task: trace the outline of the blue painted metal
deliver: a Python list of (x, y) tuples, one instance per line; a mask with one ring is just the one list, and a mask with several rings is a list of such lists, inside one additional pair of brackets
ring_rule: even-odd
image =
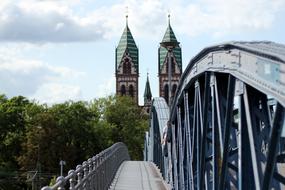
[[(172, 165), (164, 171), (166, 176), (172, 176), (169, 181), (173, 189), (212, 189), (216, 190), (235, 189), (243, 190), (248, 189), (261, 189), (265, 190), (274, 189), (278, 190), (285, 189), (285, 137), (281, 134), (284, 129), (285, 85), (285, 45), (269, 42), (231, 42), (205, 48), (191, 60), (182, 76), (173, 101), (170, 117), (171, 126), (168, 145), (171, 149), (167, 157), (160, 159), (166, 162), (171, 161)], [(154, 150), (152, 146), (148, 146), (148, 151)], [(153, 131), (149, 130), (149, 137)], [(151, 120), (158, 119), (152, 116)]]
[(178, 119), (177, 117), (178, 127), (178, 133), (177, 137), (178, 145), (178, 150), (179, 162), (178, 160), (179, 166), (179, 189), (184, 190), (185, 186), (184, 179), (184, 160), (183, 141), (182, 129), (181, 118), (181, 108), (178, 107), (177, 109), (177, 113)]
[(262, 189), (265, 190), (270, 189), (274, 171), (277, 158), (278, 157), (276, 157), (280, 140), (281, 132), (282, 126), (283, 128), (285, 113), (285, 108), (278, 103), (277, 102), (276, 109), (276, 113), (273, 121), (271, 133), (270, 142), (269, 140), (268, 155), (267, 160), (265, 168), (264, 177), (263, 184)]
[[(163, 130), (166, 125), (169, 118), (169, 108), (166, 102), (163, 98), (154, 98), (152, 102), (152, 106), (150, 114), (151, 118), (149, 132), (147, 132), (145, 139), (147, 139), (147, 142), (145, 142), (144, 153), (144, 160), (152, 161), (159, 167), (162, 172), (163, 177), (168, 181), (170, 181), (170, 175), (168, 175), (168, 170), (169, 166), (168, 159), (165, 159), (163, 155), (164, 154), (163, 150), (164, 146), (162, 146), (161, 142), (163, 138)], [(169, 155), (171, 155), (170, 152)]]

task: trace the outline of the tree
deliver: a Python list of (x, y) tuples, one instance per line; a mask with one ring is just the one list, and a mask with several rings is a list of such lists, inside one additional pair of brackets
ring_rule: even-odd
[(19, 154), (21, 150), (21, 144), (23, 140), (25, 132), (25, 110), (28, 105), (31, 104), (25, 97), (20, 96), (9, 99), (7, 99), (2, 96), (0, 99), (0, 147), (1, 151), (0, 160), (0, 167), (4, 168), (15, 169), (17, 168), (17, 163), (16, 159)]
[(143, 113), (141, 108), (137, 106), (135, 102), (130, 97), (126, 96), (116, 96), (110, 100), (110, 104), (106, 108), (105, 117), (107, 122), (115, 126), (113, 131), (112, 136), (115, 142), (121, 141), (125, 143), (128, 147), (131, 158), (135, 160), (141, 160), (143, 155), (144, 135), (147, 128), (147, 117)]
[[(66, 161), (65, 172), (93, 156), (110, 146), (114, 143), (119, 141), (123, 142), (128, 146), (131, 157), (136, 160), (142, 159), (142, 154), (144, 137), (144, 133), (147, 127), (147, 118), (142, 111), (130, 97), (118, 97), (110, 96), (106, 98), (96, 99), (88, 103), (80, 101), (76, 102), (70, 101), (63, 103), (50, 106), (44, 105), (29, 101), (24, 97), (20, 96), (9, 99), (5, 95), (0, 95), (0, 178), (0, 182), (10, 189), (18, 189), (23, 188), (23, 183), (26, 183), (27, 172), (32, 171), (37, 171), (38, 186), (47, 184), (51, 177), (59, 174), (59, 161), (62, 160)], [(5, 180), (13, 176), (19, 182)]]
[(1, 173), (0, 176), (1, 180), (1, 184), (5, 184), (5, 187), (9, 186), (9, 189), (17, 189), (21, 188), (22, 184), (19, 180), (19, 176), (17, 159), (20, 155), (22, 142), (24, 141), (25, 133), (26, 119), (25, 121), (26, 113), (26, 108), (33, 103), (28, 101), (25, 97), (21, 96), (14, 97), (10, 99), (6, 98), (3, 94), (0, 97), (0, 169)]

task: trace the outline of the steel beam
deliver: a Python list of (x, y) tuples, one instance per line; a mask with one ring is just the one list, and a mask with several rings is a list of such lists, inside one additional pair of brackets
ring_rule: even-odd
[(225, 126), (224, 140), (224, 144), (222, 161), (221, 176), (220, 175), (219, 189), (221, 190), (225, 189), (226, 185), (225, 183), (226, 181), (227, 171), (228, 163), (227, 165), (228, 159), (229, 148), (230, 128), (232, 124), (233, 108), (234, 95), (235, 85), (235, 79), (233, 76), (229, 75), (227, 93), (227, 101), (225, 117), (225, 122), (224, 126)]
[(183, 160), (184, 160), (183, 156), (182, 139), (183, 141), (182, 137), (182, 133), (181, 116), (181, 108), (179, 106), (175, 109), (177, 109), (177, 115), (178, 129), (177, 127), (178, 133), (178, 144), (179, 150), (178, 148), (179, 156), (179, 165), (178, 163), (179, 167), (179, 189), (184, 190), (185, 185), (184, 181), (184, 177)]
[(285, 111), (284, 107), (279, 103), (277, 103), (276, 108), (275, 115), (273, 120), (273, 124), (270, 136), (270, 140), (269, 144), (268, 155), (265, 170), (264, 174), (264, 178), (262, 188), (264, 190), (268, 190), (272, 187), (270, 187), (273, 175), (275, 169), (276, 159), (277, 152), (283, 125), (284, 121)]
[(190, 168), (186, 171), (187, 173), (188, 189), (194, 189), (193, 185), (193, 181), (192, 156), (192, 144), (193, 146), (191, 139), (191, 130), (190, 121), (189, 117), (190, 117), (189, 107), (188, 98), (189, 100), (188, 93), (187, 91), (185, 94), (184, 92), (184, 104), (185, 116), (185, 120), (186, 138), (186, 145), (187, 155), (186, 160), (187, 164), (187, 168)]
[(204, 185), (205, 165), (206, 159), (205, 161), (206, 149), (206, 142), (208, 127), (208, 113), (209, 109), (210, 91), (210, 73), (206, 72), (205, 75), (205, 82), (204, 91), (203, 110), (203, 120), (202, 125), (203, 131), (202, 135), (201, 150), (200, 157), (201, 161), (200, 166), (200, 181), (199, 183), (200, 189), (204, 189)]

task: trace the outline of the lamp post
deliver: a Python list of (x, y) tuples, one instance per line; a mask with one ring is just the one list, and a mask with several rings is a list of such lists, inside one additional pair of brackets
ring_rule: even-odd
[(41, 146), (40, 142), (42, 138), (42, 125), (41, 127), (40, 125), (36, 127), (38, 132), (38, 148), (37, 163), (37, 167), (36, 165), (37, 169), (38, 177), (37, 188), (40, 188), (41, 186), (41, 170), (40, 155)]
[(67, 164), (66, 163), (64, 160), (60, 160), (59, 164), (60, 166), (60, 175), (63, 176), (63, 166)]
[[(171, 103), (172, 105), (171, 98), (171, 89), (172, 91), (171, 82), (172, 71), (171, 64), (171, 57), (173, 49), (179, 45), (179, 42), (175, 41), (163, 41), (159, 44), (163, 47), (167, 49), (168, 53), (168, 87), (169, 85), (168, 92), (168, 98), (169, 114), (169, 118), (170, 126), (171, 126)], [(173, 128), (171, 127), (170, 128), (169, 125), (167, 130), (172, 130), (173, 133)], [(170, 169), (170, 176), (172, 176), (172, 172)], [(170, 180), (171, 181), (173, 181), (172, 177)], [(168, 160), (170, 156), (171, 155), (169, 155)]]
[(173, 52), (173, 49), (179, 45), (179, 42), (175, 41), (164, 41), (166, 42), (161, 42), (160, 45), (168, 50), (168, 87), (169, 85), (168, 92), (168, 97), (169, 111), (171, 108), (171, 93), (172, 89), (171, 82), (172, 75), (171, 60), (171, 56)]

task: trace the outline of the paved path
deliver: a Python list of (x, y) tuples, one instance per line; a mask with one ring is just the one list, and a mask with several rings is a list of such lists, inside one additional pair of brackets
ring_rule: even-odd
[(114, 179), (110, 188), (110, 190), (166, 190), (168, 189), (166, 184), (163, 180), (161, 176), (161, 175), (156, 167), (152, 162), (140, 161), (127, 161), (123, 162), (118, 171), (115, 178)]

